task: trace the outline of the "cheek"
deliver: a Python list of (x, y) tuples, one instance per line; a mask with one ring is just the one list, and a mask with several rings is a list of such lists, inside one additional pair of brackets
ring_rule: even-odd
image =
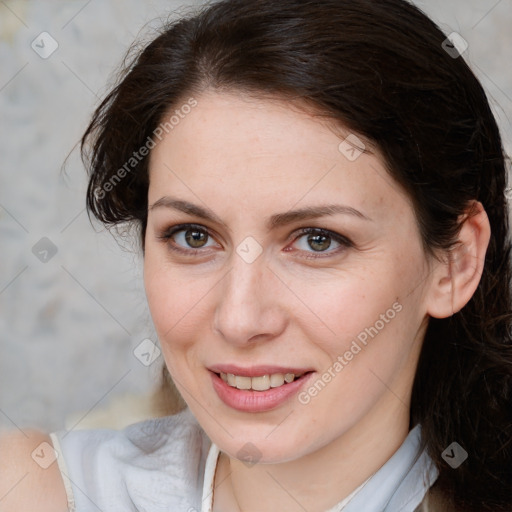
[(214, 280), (205, 275), (201, 278), (193, 275), (192, 271), (184, 271), (178, 267), (172, 265), (156, 251), (146, 250), (144, 265), (144, 284), (149, 308), (153, 322), (161, 344), (164, 351), (177, 349), (190, 343), (194, 338), (193, 334), (201, 327), (205, 328), (209, 325), (205, 315), (208, 302), (205, 295), (215, 284)]
[(381, 272), (374, 269), (366, 268), (357, 271), (332, 273), (321, 275), (314, 280), (297, 278), (289, 284), (300, 299), (299, 303), (290, 293), (290, 302), (293, 307), (290, 311), (297, 323), (301, 324), (303, 330), (310, 332), (309, 339), (314, 340), (323, 340), (333, 348), (328, 352), (337, 352), (345, 350), (345, 345), (362, 330), (366, 327), (373, 325), (381, 313), (385, 313), (391, 307), (397, 296), (395, 289), (391, 288), (388, 282), (383, 281)]
[(311, 344), (316, 346), (329, 357), (324, 361), (329, 365), (340, 356), (345, 358), (351, 367), (369, 366), (386, 368), (390, 371), (407, 356), (423, 317), (421, 306), (421, 285), (415, 289), (410, 283), (420, 281), (423, 270), (421, 258), (401, 258), (397, 254), (395, 258), (375, 259), (371, 266), (354, 265), (352, 271), (324, 274), (313, 280), (298, 276), (289, 284), (300, 299), (300, 303), (290, 295), (291, 306), (289, 313)]

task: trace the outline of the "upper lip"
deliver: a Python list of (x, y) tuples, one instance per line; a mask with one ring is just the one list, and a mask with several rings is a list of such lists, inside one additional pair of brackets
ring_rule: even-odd
[(293, 373), (294, 375), (298, 375), (309, 372), (314, 370), (310, 368), (288, 367), (269, 365), (254, 365), (250, 367), (243, 367), (231, 364), (221, 364), (207, 367), (209, 370), (215, 373), (233, 374), (239, 376), (255, 377), (260, 376), (282, 373), (281, 374)]

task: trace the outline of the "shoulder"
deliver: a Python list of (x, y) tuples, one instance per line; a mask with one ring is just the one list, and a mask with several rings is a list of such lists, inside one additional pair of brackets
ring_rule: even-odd
[(181, 510), (185, 503), (196, 503), (197, 493), (201, 493), (205, 461), (211, 443), (188, 408), (176, 415), (148, 420), (131, 425), (120, 431), (104, 429), (91, 430), (63, 431), (52, 434), (59, 457), (59, 465), (68, 489), (68, 499), (79, 511), (92, 501), (102, 510), (122, 509), (126, 511), (149, 510), (164, 510), (174, 506)]
[(41, 512), (64, 512), (68, 510), (65, 489), (58, 467), (55, 463), (55, 454), (49, 435), (36, 431), (17, 432), (0, 433), (0, 503), (2, 512), (18, 512), (22, 510), (37, 510)]

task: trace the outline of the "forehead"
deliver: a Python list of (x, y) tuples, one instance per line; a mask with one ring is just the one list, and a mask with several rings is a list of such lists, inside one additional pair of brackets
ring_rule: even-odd
[[(406, 195), (385, 169), (385, 163), (376, 150), (355, 134), (325, 118), (316, 116), (285, 100), (259, 99), (241, 94), (210, 92), (196, 96), (197, 105), (179, 119), (151, 152), (149, 202), (153, 202), (167, 192), (189, 199), (205, 198), (226, 208), (234, 204), (257, 208), (277, 201), (286, 208), (300, 202), (302, 207), (320, 200), (339, 201), (365, 210), (370, 214), (382, 215), (384, 209), (396, 215), (399, 210), (411, 208)], [(359, 152), (361, 142), (370, 152)]]
[(187, 152), (187, 160), (192, 163), (199, 163), (202, 169), (208, 168), (212, 171), (220, 171), (218, 162), (210, 161), (205, 157), (222, 156), (226, 162), (232, 163), (240, 159), (244, 162), (259, 158), (281, 158), (290, 161), (313, 157), (330, 160), (337, 155), (337, 147), (341, 139), (326, 127), (327, 121), (305, 111), (303, 106), (294, 102), (269, 98), (265, 99), (257, 99), (241, 93), (223, 93), (208, 91), (197, 98), (197, 105), (164, 135), (163, 139), (152, 153), (152, 159), (167, 152), (166, 157), (172, 158), (171, 151)]

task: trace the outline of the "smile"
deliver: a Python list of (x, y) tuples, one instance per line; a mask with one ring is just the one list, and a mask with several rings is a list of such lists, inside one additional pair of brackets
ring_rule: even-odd
[[(283, 373), (268, 373), (252, 376), (223, 372), (215, 372), (211, 370), (209, 372), (213, 388), (222, 402), (230, 408), (247, 413), (259, 413), (269, 411), (283, 405), (301, 390), (316, 372), (308, 371), (293, 373), (289, 372)], [(256, 373), (253, 369), (252, 373)]]
[(235, 375), (230, 373), (226, 373), (220, 372), (220, 378), (230, 386), (242, 390), (266, 391), (271, 388), (276, 388), (292, 382), (296, 379), (300, 378), (303, 374), (296, 375), (292, 373), (283, 374), (283, 373), (268, 374), (260, 376), (252, 377)]

